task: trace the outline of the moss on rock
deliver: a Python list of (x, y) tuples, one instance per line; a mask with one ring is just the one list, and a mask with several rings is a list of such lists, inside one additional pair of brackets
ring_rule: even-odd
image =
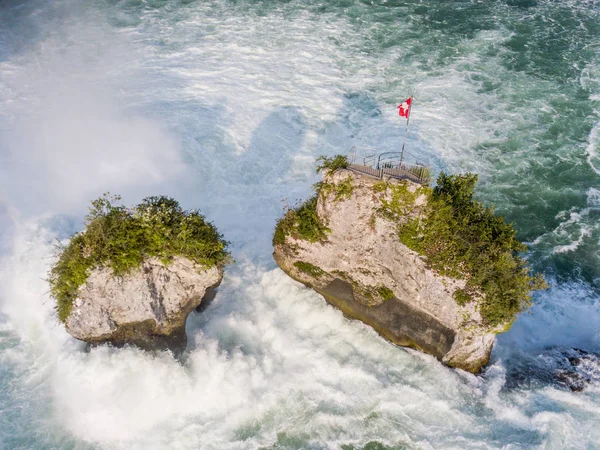
[(394, 292), (389, 288), (385, 286), (380, 286), (377, 290), (378, 294), (380, 295), (383, 300), (389, 300), (393, 298), (394, 298)]
[(301, 261), (294, 262), (294, 266), (304, 273), (310, 276), (315, 277), (319, 277), (325, 274), (326, 272), (320, 268), (310, 263)]

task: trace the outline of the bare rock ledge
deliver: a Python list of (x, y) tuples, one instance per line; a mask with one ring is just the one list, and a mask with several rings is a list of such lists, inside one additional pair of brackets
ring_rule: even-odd
[(223, 273), (221, 268), (215, 267), (204, 269), (188, 259), (177, 257), (166, 266), (156, 258), (146, 259), (140, 268), (122, 277), (114, 276), (111, 269), (104, 267), (94, 269), (90, 274), (85, 284), (81, 286), (71, 312), (66, 321), (66, 329), (73, 337), (91, 344), (110, 343), (117, 346), (131, 344), (150, 350), (169, 349), (177, 353), (183, 350), (187, 343), (185, 324), (189, 313), (199, 306), (205, 297), (210, 297), (215, 288), (220, 284)]
[[(442, 276), (429, 269), (421, 256), (404, 245), (398, 239), (395, 225), (375, 212), (386, 194), (373, 188), (380, 180), (340, 168), (334, 174), (325, 176), (324, 181), (335, 185), (351, 177), (354, 188), (349, 199), (335, 199), (335, 193), (320, 194), (317, 203), (317, 215), (330, 230), (325, 242), (313, 243), (287, 235), (284, 245), (275, 245), (274, 257), (280, 268), (293, 278), (322, 294), (328, 302), (342, 310), (346, 316), (360, 320), (371, 326), (385, 338), (398, 345), (411, 347), (432, 355), (451, 366), (477, 374), (488, 362), (497, 331), (483, 327), (481, 317), (471, 303), (463, 307), (458, 305), (452, 295), (455, 290), (464, 286), (465, 281)], [(389, 183), (408, 183), (412, 193), (419, 187), (414, 183), (389, 179)], [(301, 270), (302, 263), (308, 263), (317, 270)], [(387, 300), (376, 294), (387, 287)], [(427, 201), (422, 195), (415, 202)]]

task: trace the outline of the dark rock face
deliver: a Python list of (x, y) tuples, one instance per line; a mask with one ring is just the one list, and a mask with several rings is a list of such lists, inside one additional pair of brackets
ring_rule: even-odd
[(195, 311), (200, 313), (205, 311), (208, 306), (212, 303), (216, 296), (217, 292), (222, 280), (219, 280), (216, 284), (206, 289), (206, 292), (203, 298), (201, 303), (195, 309)]
[(600, 355), (584, 351), (584, 350), (574, 348), (561, 351), (557, 357), (557, 362), (559, 366), (554, 372), (555, 379), (561, 385), (577, 392), (582, 391), (589, 385), (593, 383), (600, 383)]
[(576, 392), (580, 392), (592, 385), (600, 385), (600, 354), (589, 352), (576, 348), (556, 348), (548, 349), (538, 354), (529, 356), (521, 355), (515, 364), (508, 363), (506, 389), (551, 385)]
[(343, 311), (345, 315), (351, 318), (358, 319), (371, 326), (383, 336), (398, 345), (419, 349), (440, 359), (450, 351), (456, 335), (455, 331), (444, 325), (434, 317), (396, 298), (391, 299), (378, 305), (368, 306), (356, 301), (351, 284), (336, 278), (326, 287), (319, 291), (329, 302)]

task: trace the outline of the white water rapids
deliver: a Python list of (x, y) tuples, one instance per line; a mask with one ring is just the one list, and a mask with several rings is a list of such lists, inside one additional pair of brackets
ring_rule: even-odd
[[(0, 448), (203, 449), (478, 448), (600, 449), (600, 385), (593, 384), (581, 393), (572, 393), (550, 383), (507, 382), (515, 362), (534, 365), (547, 346), (573, 346), (600, 351), (598, 152), (599, 64), (587, 46), (600, 46), (600, 32), (587, 22), (597, 17), (597, 7), (574, 1), (563, 5), (574, 14), (574, 23), (557, 24), (559, 5), (541, 1), (524, 12), (510, 2), (489, 6), (459, 1), (449, 14), (437, 3), (357, 2), (116, 1), (0, 1), (0, 423)], [(480, 173), (482, 199), (493, 202), (521, 228), (536, 267), (547, 272), (553, 288), (536, 296), (537, 305), (497, 342), (489, 368), (482, 377), (447, 369), (432, 357), (393, 346), (363, 324), (347, 320), (317, 294), (286, 277), (272, 261), (271, 233), (284, 204), (309, 195), (317, 155), (346, 153), (352, 145), (374, 146), (381, 151), (396, 151), (404, 131), (394, 106), (413, 92), (416, 99), (406, 148), (439, 168)], [(56, 318), (44, 278), (54, 254), (54, 243), (79, 230), (89, 201), (107, 191), (121, 194), (128, 205), (148, 195), (173, 195), (187, 208), (199, 208), (231, 242), (236, 263), (228, 268), (215, 300), (204, 313), (192, 313), (187, 326), (190, 345), (183, 363), (166, 354), (151, 355), (135, 349), (86, 348), (68, 336)], [(563, 66), (532, 45), (548, 39), (525, 27), (541, 19), (576, 34), (563, 53), (582, 56)], [(577, 28), (588, 27), (597, 39), (579, 46)], [(581, 115), (561, 110), (571, 94)], [(572, 119), (564, 130), (552, 119), (561, 113)], [(577, 72), (577, 82), (561, 84), (569, 69)], [(525, 52), (528, 68), (510, 52)], [(401, 18), (392, 15), (392, 7), (408, 8)], [(519, 33), (532, 33), (520, 48)], [(468, 17), (481, 14), (474, 26)]]

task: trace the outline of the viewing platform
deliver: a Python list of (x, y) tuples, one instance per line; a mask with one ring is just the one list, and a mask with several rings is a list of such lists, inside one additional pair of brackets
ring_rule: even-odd
[(431, 169), (423, 164), (409, 164), (402, 160), (403, 154), (400, 152), (387, 152), (365, 156), (362, 160), (362, 164), (357, 161), (357, 147), (353, 147), (348, 157), (349, 164), (348, 169), (355, 172), (381, 179), (385, 176), (397, 179), (406, 179), (419, 184), (427, 185), (431, 180)]

